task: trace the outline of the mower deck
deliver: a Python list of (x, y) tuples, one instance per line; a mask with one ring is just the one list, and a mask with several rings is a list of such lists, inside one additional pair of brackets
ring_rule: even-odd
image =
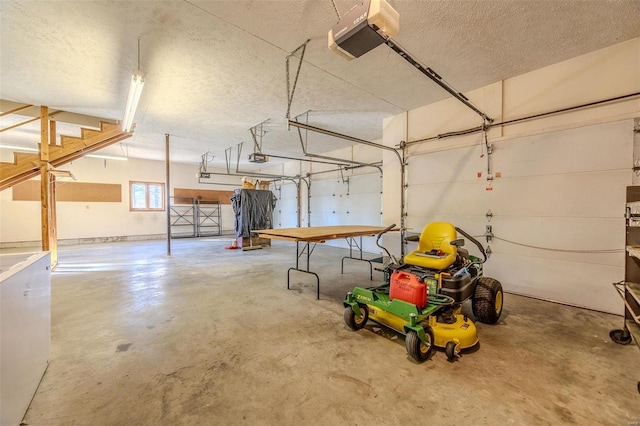
[[(347, 309), (351, 309), (357, 317), (365, 321), (371, 320), (405, 335), (411, 332), (415, 333), (423, 345), (434, 346), (445, 349), (449, 358), (454, 358), (461, 350), (475, 346), (478, 342), (476, 327), (474, 323), (461, 313), (458, 306), (452, 314), (446, 316), (447, 321), (439, 321), (439, 314), (451, 307), (450, 300), (437, 294), (429, 295), (427, 305), (421, 309), (414, 304), (397, 299), (391, 300), (388, 293), (388, 286), (382, 286), (367, 289), (358, 287), (348, 294), (344, 304)], [(345, 321), (348, 315), (352, 316), (349, 312), (345, 312)]]

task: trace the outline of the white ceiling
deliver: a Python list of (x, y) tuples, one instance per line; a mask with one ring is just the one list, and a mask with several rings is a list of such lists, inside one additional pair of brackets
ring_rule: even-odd
[[(253, 150), (249, 128), (268, 119), (263, 144), (264, 153), (302, 156), (296, 130), (285, 130), (287, 102), (285, 59), (290, 52), (310, 38), (291, 111), (292, 117), (310, 110), (309, 123), (373, 141), (382, 137), (382, 118), (445, 98), (449, 95), (406, 63), (384, 45), (354, 61), (347, 61), (327, 50), (327, 32), (338, 19), (331, 0), (279, 1), (254, 0), (240, 1), (19, 1), (1, 0), (0, 5), (0, 98), (119, 120), (124, 109), (131, 72), (137, 68), (137, 42), (140, 38), (140, 68), (146, 73), (146, 81), (136, 119), (135, 135), (118, 146), (106, 149), (106, 153), (119, 154), (124, 149), (132, 157), (164, 160), (165, 133), (171, 134), (172, 160), (197, 164), (204, 152), (210, 151), (222, 165), (226, 148), (245, 142), (244, 154)], [(443, 1), (389, 0), (400, 15), (400, 32), (394, 39), (462, 92), (640, 36), (640, 1), (545, 0), (541, 1), (509, 0)], [(322, 152), (344, 146), (348, 142), (309, 134), (309, 151)], [(28, 131), (9, 131), (0, 134), (2, 144), (22, 144)], [(358, 2), (354, 0), (335, 0), (341, 14)]]

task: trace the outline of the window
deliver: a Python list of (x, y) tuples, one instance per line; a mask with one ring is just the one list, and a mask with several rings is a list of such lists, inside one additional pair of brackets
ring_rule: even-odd
[(164, 183), (138, 182), (130, 182), (130, 211), (164, 211)]

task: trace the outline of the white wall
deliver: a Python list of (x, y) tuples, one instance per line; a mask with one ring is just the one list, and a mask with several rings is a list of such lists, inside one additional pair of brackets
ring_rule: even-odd
[[(312, 181), (311, 190), (311, 226), (354, 225), (365, 225), (380, 226), (382, 221), (381, 202), (382, 177), (380, 173), (356, 175), (335, 179), (327, 179)], [(368, 237), (363, 237), (363, 248), (366, 252), (379, 253), (380, 249), (375, 246), (374, 238)], [(326, 241), (328, 245), (345, 248), (349, 247), (346, 239)]]
[(297, 184), (290, 181), (286, 181), (282, 182), (277, 182), (272, 190), (278, 199), (274, 213), (274, 228), (289, 228), (298, 226), (297, 220), (298, 196)]
[[(491, 244), (493, 254), (486, 265), (486, 274), (501, 280), (505, 290), (619, 314), (623, 305), (610, 284), (624, 277), (624, 221), (625, 187), (632, 183), (633, 147), (633, 117), (640, 117), (640, 100), (636, 98), (506, 126), (498, 126), (489, 130), (489, 141), (494, 145), (493, 172), (502, 175), (491, 183), (487, 181), (487, 155), (482, 157), (482, 134), (475, 134), (414, 144), (408, 148), (407, 226), (417, 233), (429, 222), (443, 220), (452, 222), (474, 235), (482, 235), (488, 223), (497, 237)], [(469, 98), (498, 122), (628, 94), (640, 91), (640, 38), (623, 43), (470, 92)], [(481, 120), (452, 98), (385, 120), (383, 142), (390, 147), (403, 140), (416, 141), (442, 133), (479, 126)], [(396, 160), (384, 153), (384, 222), (399, 221), (400, 211), (392, 208), (399, 202), (399, 168)], [(556, 251), (549, 249), (582, 251), (614, 249), (615, 253)], [(490, 223), (485, 216), (489, 208), (494, 216)], [(503, 240), (544, 248), (523, 247)]]
[[(57, 202), (58, 239), (73, 239), (87, 239), (107, 237), (154, 236), (166, 235), (166, 212), (129, 212), (129, 181), (165, 182), (165, 162), (131, 159), (124, 161), (105, 160), (85, 157), (59, 168), (71, 171), (79, 182), (104, 183), (120, 184), (122, 192), (122, 203), (100, 202)], [(5, 244), (29, 241), (40, 241), (40, 201), (12, 201), (12, 189), (0, 192), (0, 243)], [(182, 188), (232, 190), (233, 186), (198, 184), (196, 176), (198, 165), (171, 164), (171, 188)], [(223, 232), (233, 230), (233, 212), (230, 205), (222, 205), (222, 224)], [(214, 181), (232, 183), (240, 185), (239, 178), (222, 176), (216, 176)], [(62, 181), (57, 185), (65, 185)]]
[(274, 212), (274, 228), (289, 228), (298, 226), (298, 197), (299, 195), (297, 186), (301, 185), (304, 191), (305, 191), (301, 197), (304, 204), (300, 214), (301, 226), (307, 226), (306, 187), (305, 183), (299, 179), (300, 176), (304, 177), (308, 171), (306, 165), (298, 161), (290, 161), (274, 165), (267, 164), (258, 172), (269, 174), (276, 176), (286, 176), (293, 179), (277, 180), (271, 185), (271, 189), (278, 200)]

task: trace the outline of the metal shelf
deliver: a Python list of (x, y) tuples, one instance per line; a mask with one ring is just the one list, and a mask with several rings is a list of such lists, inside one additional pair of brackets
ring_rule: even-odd
[(631, 256), (640, 259), (640, 247), (638, 246), (632, 246), (628, 245), (627, 247), (626, 245), (626, 250), (629, 254)]
[(625, 307), (625, 317), (631, 319), (636, 323), (640, 324), (640, 312), (636, 312), (636, 308), (631, 305), (631, 297), (635, 302), (635, 304), (640, 305), (640, 285), (635, 283), (623, 282), (615, 283), (614, 286), (618, 292), (624, 303)]
[(170, 214), (171, 238), (188, 238), (199, 237), (218, 236), (222, 234), (221, 211), (221, 206), (218, 201), (202, 200), (190, 198), (181, 198), (171, 197)]
[(171, 197), (170, 214), (171, 238), (182, 238), (195, 237), (195, 209), (193, 203), (193, 199), (179, 198)]
[(640, 306), (640, 284), (636, 283), (626, 282), (627, 291), (637, 302)]
[(640, 349), (640, 325), (632, 320), (626, 320), (625, 323), (627, 329), (630, 333), (633, 339)]
[[(640, 186), (628, 186), (626, 189), (626, 197), (625, 216), (626, 220), (625, 239), (625, 268), (624, 281), (613, 284), (616, 290), (623, 300), (624, 306), (624, 325), (622, 330), (613, 330), (610, 334), (611, 338), (617, 343), (625, 344), (630, 343), (628, 339), (632, 338), (640, 349), (640, 233), (639, 221), (637, 220), (638, 214), (631, 212), (637, 210), (636, 206), (640, 201)], [(640, 382), (638, 382), (638, 390), (640, 393)]]
[(218, 201), (196, 200), (195, 206), (196, 210), (196, 236), (200, 237), (209, 236), (217, 236), (221, 235), (222, 228), (221, 227), (221, 206)]

